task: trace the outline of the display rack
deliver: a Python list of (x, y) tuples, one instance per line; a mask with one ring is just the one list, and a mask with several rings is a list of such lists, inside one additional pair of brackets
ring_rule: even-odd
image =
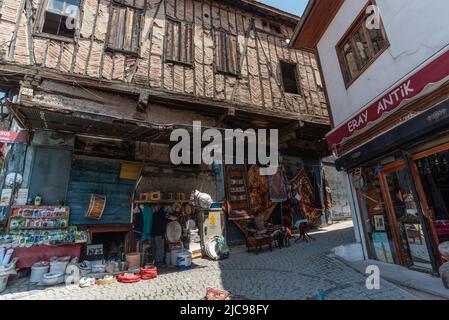
[(67, 230), (69, 227), (70, 211), (70, 207), (52, 206), (13, 206), (7, 227), (8, 231), (43, 230)]

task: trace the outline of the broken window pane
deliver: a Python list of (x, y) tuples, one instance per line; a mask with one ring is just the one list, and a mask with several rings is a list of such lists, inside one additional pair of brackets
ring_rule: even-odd
[(41, 31), (45, 33), (61, 36), (69, 37), (73, 37), (75, 33), (77, 25), (77, 20), (79, 16), (79, 10), (80, 0), (49, 0), (48, 5), (44, 13), (42, 27)]

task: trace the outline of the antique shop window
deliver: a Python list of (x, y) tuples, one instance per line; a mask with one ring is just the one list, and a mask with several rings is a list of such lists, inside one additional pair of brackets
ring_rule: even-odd
[(80, 0), (47, 0), (42, 2), (42, 6), (40, 9), (40, 13), (36, 22), (36, 32), (65, 37), (73, 38), (78, 27), (79, 22)]
[(234, 75), (238, 75), (240, 71), (239, 68), (239, 60), (238, 41), (237, 36), (226, 32), (215, 30), (214, 34), (215, 44), (215, 66), (216, 72), (225, 73)]
[(433, 225), (435, 231), (438, 244), (449, 241), (449, 150), (436, 153), (430, 153), (425, 157), (416, 160), (416, 166), (426, 199), (427, 203), (427, 215)]
[(359, 205), (362, 222), (366, 235), (370, 253), (370, 258), (389, 263), (398, 264), (395, 248), (394, 240), (392, 232), (392, 227), (388, 218), (386, 203), (383, 196), (378, 176), (374, 167), (368, 168), (360, 168), (352, 172), (351, 176), (354, 187), (356, 191)]
[(121, 51), (127, 53), (137, 53), (139, 48), (140, 26), (143, 10), (137, 7), (131, 6), (127, 4), (123, 4), (127, 1), (113, 1), (110, 18), (107, 48), (114, 51)]
[(378, 21), (378, 28), (369, 24), (373, 18), (373, 13), (368, 10), (369, 3), (362, 12), (346, 34), (337, 46), (337, 51), (342, 71), (346, 86), (349, 87), (364, 71), (368, 66), (378, 58), (389, 45), (383, 25), (382, 21)]
[(171, 19), (167, 19), (166, 26), (166, 34), (165, 55), (165, 59), (170, 62), (185, 64), (189, 65), (193, 65), (193, 28), (192, 24), (179, 21), (176, 21)]
[(283, 61), (280, 62), (280, 67), (282, 83), (284, 90), (284, 92), (294, 94), (300, 94), (300, 86), (298, 82), (298, 79), (297, 64)]

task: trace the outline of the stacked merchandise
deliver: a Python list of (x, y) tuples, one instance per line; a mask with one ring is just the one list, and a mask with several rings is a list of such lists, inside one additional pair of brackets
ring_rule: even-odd
[(76, 226), (72, 226), (67, 230), (22, 230), (12, 231), (5, 235), (0, 235), (0, 244), (6, 247), (30, 247), (36, 245), (55, 245), (60, 244), (83, 243), (87, 242), (87, 231), (78, 231)]
[(202, 257), (201, 246), (201, 238), (199, 233), (199, 229), (197, 228), (194, 220), (188, 220), (186, 224), (186, 230), (188, 242), (188, 249), (191, 254), (192, 254), (192, 258)]

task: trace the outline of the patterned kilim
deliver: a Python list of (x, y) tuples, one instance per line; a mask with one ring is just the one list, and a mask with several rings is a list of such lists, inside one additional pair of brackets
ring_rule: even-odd
[(323, 209), (314, 208), (315, 199), (314, 196), (314, 190), (310, 182), (304, 169), (301, 169), (300, 173), (294, 178), (290, 182), (292, 192), (297, 193), (301, 196), (300, 209), (310, 223), (314, 224), (318, 221), (322, 214)]

